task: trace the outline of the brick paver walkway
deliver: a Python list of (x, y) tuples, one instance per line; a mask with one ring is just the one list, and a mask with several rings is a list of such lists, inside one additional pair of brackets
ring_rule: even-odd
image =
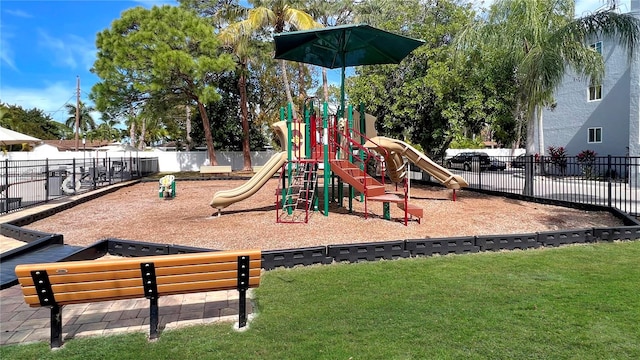
[[(149, 300), (143, 299), (124, 300), (64, 306), (62, 310), (64, 340), (80, 337), (106, 335), (129, 332), (149, 332)], [(159, 323), (160, 331), (173, 329), (189, 325), (206, 324), (218, 321), (238, 322), (238, 292), (234, 290), (159, 297)], [(50, 308), (31, 308), (25, 303), (19, 285), (0, 291), (0, 345), (45, 341), (50, 341)], [(250, 315), (253, 309), (251, 301), (247, 301), (247, 311)], [(248, 297), (252, 296), (251, 288), (248, 292)]]
[[(123, 300), (85, 304), (67, 305), (62, 308), (63, 330), (63, 340), (86, 336), (96, 336), (130, 332), (149, 332), (149, 300), (143, 299)], [(159, 325), (160, 331), (173, 329), (189, 325), (206, 324), (218, 321), (238, 322), (238, 292), (233, 290), (159, 297)], [(43, 341), (50, 342), (50, 308), (31, 308), (25, 303), (20, 286), (14, 286), (0, 291), (0, 345)], [(0, 216), (0, 223), (9, 222), (20, 217), (48, 210), (87, 195), (83, 194), (39, 206)], [(0, 237), (1, 249), (0, 253), (20, 245), (14, 239)], [(247, 313), (251, 314), (253, 309), (251, 301), (247, 301)], [(247, 297), (251, 298), (253, 291), (249, 289)], [(125, 186), (126, 182), (111, 186)]]

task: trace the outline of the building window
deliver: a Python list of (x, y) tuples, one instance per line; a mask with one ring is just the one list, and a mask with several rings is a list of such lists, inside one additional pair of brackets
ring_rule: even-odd
[(594, 101), (602, 99), (602, 85), (593, 85), (589, 87), (588, 100), (589, 101)]
[(600, 127), (595, 127), (593, 128), (588, 128), (588, 143), (601, 143), (602, 141), (602, 128)]
[(598, 42), (592, 44), (589, 46), (601, 55), (602, 55), (602, 41), (598, 41)]

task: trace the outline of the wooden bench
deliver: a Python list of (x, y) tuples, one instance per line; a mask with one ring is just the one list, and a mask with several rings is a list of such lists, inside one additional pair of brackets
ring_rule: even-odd
[(239, 293), (239, 327), (246, 326), (246, 290), (259, 285), (261, 269), (261, 250), (244, 250), (242, 251), (226, 251), (171, 255), (151, 256), (132, 258), (17, 265), (15, 270), (27, 304), (32, 307), (51, 307), (51, 349), (62, 346), (62, 309), (63, 305), (138, 298), (146, 298), (150, 300), (150, 326), (149, 339), (158, 338), (158, 323), (159, 317), (158, 298), (161, 296), (190, 293), (237, 289)]
[(225, 165), (217, 165), (213, 166), (209, 165), (210, 166), (201, 166), (200, 169), (200, 175), (211, 174), (229, 174), (233, 171), (232, 170), (231, 166)]

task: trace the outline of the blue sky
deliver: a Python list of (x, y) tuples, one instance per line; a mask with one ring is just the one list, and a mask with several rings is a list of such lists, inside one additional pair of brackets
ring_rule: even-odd
[[(110, 27), (111, 22), (119, 17), (124, 10), (138, 6), (150, 7), (154, 5), (175, 4), (175, 0), (73, 0), (63, 1), (47, 0), (43, 1), (31, 0), (0, 0), (0, 102), (19, 105), (26, 109), (39, 108), (56, 120), (63, 121), (68, 117), (64, 110), (64, 105), (68, 103), (75, 104), (76, 77), (80, 76), (81, 88), (81, 99), (86, 102), (92, 85), (100, 80), (89, 71), (95, 60), (95, 38), (97, 33)], [(576, 14), (596, 9), (604, 5), (606, 0), (578, 0)], [(339, 72), (331, 71), (331, 78), (339, 82)], [(623, 11), (628, 11), (628, 0), (621, 1)], [(485, 5), (492, 1), (483, 1)]]

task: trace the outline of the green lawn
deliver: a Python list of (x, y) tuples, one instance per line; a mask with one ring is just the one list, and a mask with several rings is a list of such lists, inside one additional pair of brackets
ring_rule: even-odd
[(5, 359), (391, 359), (640, 359), (640, 241), (522, 251), (408, 259), (355, 264), (342, 264), (270, 271), (265, 274), (257, 295), (259, 314), (246, 332), (235, 332), (228, 323), (163, 332), (157, 342), (149, 343), (143, 333), (108, 337), (68, 340), (63, 349), (52, 352), (45, 343), (0, 347), (0, 358)]

